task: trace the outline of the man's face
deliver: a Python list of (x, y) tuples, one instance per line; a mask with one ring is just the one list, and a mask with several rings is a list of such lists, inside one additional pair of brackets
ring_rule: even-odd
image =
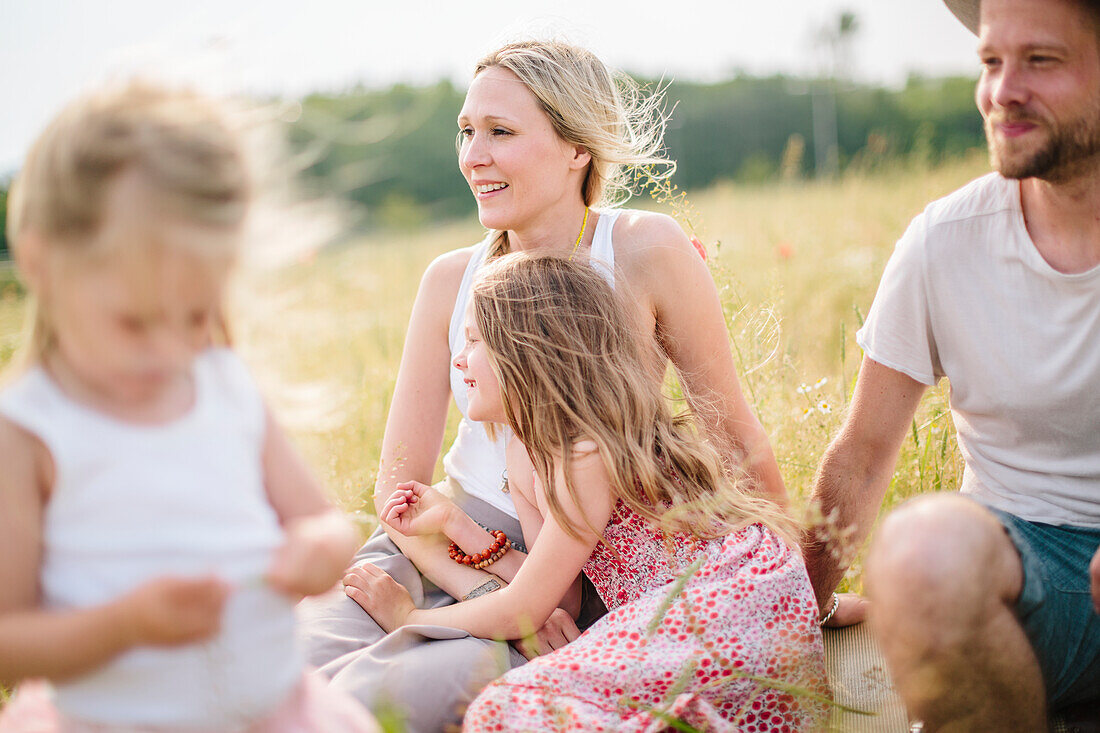
[(983, 69), (976, 93), (977, 104), (982, 114), (993, 167), (1008, 178), (1035, 177), (1054, 182), (1062, 182), (1093, 171), (1100, 163), (1100, 45), (1096, 19), (1078, 0), (982, 0), (979, 51)]

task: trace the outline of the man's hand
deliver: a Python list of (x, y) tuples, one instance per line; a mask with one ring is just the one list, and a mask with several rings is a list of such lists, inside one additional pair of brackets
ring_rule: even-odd
[[(827, 628), (842, 628), (860, 623), (865, 620), (870, 603), (860, 595), (852, 593), (837, 594), (839, 601), (836, 612), (832, 616), (823, 626)], [(827, 608), (822, 610), (823, 614), (828, 612)]]
[(514, 641), (515, 648), (529, 660), (549, 653), (564, 646), (579, 637), (581, 633), (574, 620), (569, 613), (560, 608), (556, 608), (541, 628), (533, 635)]

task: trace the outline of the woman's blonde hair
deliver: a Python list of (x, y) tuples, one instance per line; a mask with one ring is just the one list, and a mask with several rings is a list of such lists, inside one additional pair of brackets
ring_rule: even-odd
[[(607, 469), (612, 495), (661, 529), (706, 538), (722, 536), (751, 522), (763, 522), (789, 540), (795, 537), (791, 520), (776, 504), (751, 494), (747, 479), (732, 476), (714, 447), (699, 436), (689, 416), (673, 416), (670, 403), (647, 367), (642, 342), (624, 303), (599, 272), (586, 263), (574, 263), (562, 258), (515, 253), (501, 257), (485, 269), (472, 290), (473, 315), (500, 384), (503, 407), (511, 428), (527, 448), (543, 486), (553, 486), (555, 464), (560, 462), (570, 498), (579, 500), (571, 478), (572, 447), (578, 440), (593, 439)], [(554, 491), (547, 491), (547, 502), (556, 520), (575, 536), (580, 531), (567, 517)]]
[[(242, 227), (251, 196), (252, 182), (243, 142), (225, 107), (195, 92), (171, 89), (135, 81), (88, 95), (68, 105), (36, 139), (12, 188), (9, 196), (8, 237), (17, 254), (24, 236), (33, 229), (51, 247), (62, 247), (71, 252), (89, 251), (103, 220), (105, 199), (110, 183), (125, 171), (137, 171), (165, 210), (190, 222), (225, 228)], [(29, 300), (29, 335), (25, 347), (25, 358), (40, 359), (53, 339), (47, 308), (31, 294)], [(232, 259), (237, 252), (212, 253)]]
[[(661, 179), (671, 175), (676, 165), (664, 155), (663, 138), (666, 119), (663, 109), (663, 95), (659, 92), (648, 94), (626, 74), (611, 71), (595, 54), (583, 48), (562, 42), (534, 40), (510, 43), (485, 56), (476, 66), (475, 76), (490, 68), (499, 67), (511, 71), (533, 93), (560, 138), (570, 144), (582, 147), (592, 156), (582, 187), (582, 197), (586, 206), (611, 206), (630, 196), (633, 172), (644, 170), (647, 177)], [(491, 256), (508, 252), (507, 232), (499, 232)]]

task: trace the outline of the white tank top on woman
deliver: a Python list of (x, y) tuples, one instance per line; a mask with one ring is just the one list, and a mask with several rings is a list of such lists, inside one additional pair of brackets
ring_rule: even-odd
[[(454, 359), (465, 346), (465, 315), (470, 297), (470, 290), (478, 271), (484, 263), (494, 236), (492, 234), (474, 248), (461, 282), (449, 325), (449, 343), (451, 354), (450, 379), (452, 395), (462, 416), (454, 443), (444, 457), (443, 466), (448, 476), (458, 482), (468, 494), (475, 496), (514, 517), (516, 513), (512, 500), (502, 489), (506, 464), (505, 450), (510, 431), (505, 430), (495, 442), (489, 438), (483, 425), (468, 419), (467, 389), (461, 372), (453, 366)], [(614, 252), (612, 244), (612, 230), (621, 210), (599, 211), (589, 255), (590, 261), (614, 286)]]
[(219, 634), (208, 642), (169, 648), (135, 647), (85, 676), (55, 685), (55, 703), (64, 715), (80, 720), (116, 725), (167, 725), (231, 731), (275, 708), (300, 679), (302, 666), (293, 644), (293, 602), (263, 585), (262, 577), (284, 534), (267, 496), (261, 467), (266, 418), (262, 400), (243, 364), (229, 350), (213, 349), (201, 354), (194, 363), (195, 404), (187, 414), (166, 424), (142, 425), (118, 420), (70, 400), (42, 368), (33, 368), (0, 394), (0, 413), (43, 441), (54, 461), (56, 480), (44, 511), (40, 578), (43, 608), (60, 610), (85, 608), (113, 601), (145, 581), (164, 575), (196, 576), (214, 572), (232, 585)]

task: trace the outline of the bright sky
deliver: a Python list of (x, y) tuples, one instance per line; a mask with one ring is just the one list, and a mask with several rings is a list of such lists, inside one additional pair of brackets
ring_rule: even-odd
[(611, 65), (634, 73), (680, 79), (714, 80), (739, 69), (754, 74), (812, 72), (821, 55), (814, 51), (814, 31), (846, 10), (856, 13), (860, 25), (852, 45), (850, 68), (858, 79), (898, 85), (912, 70), (927, 75), (977, 73), (976, 41), (938, 0), (635, 0), (513, 0), (509, 2), (443, 2), (432, 0), (2, 0), (0, 10), (0, 174), (18, 167), (30, 141), (66, 100), (97, 81), (136, 73), (190, 80), (211, 91), (263, 93), (291, 97), (314, 91), (340, 91), (360, 83), (373, 88), (396, 82), (427, 83), (445, 76), (464, 86), (476, 59), (500, 42), (521, 36), (552, 34), (590, 47)]

